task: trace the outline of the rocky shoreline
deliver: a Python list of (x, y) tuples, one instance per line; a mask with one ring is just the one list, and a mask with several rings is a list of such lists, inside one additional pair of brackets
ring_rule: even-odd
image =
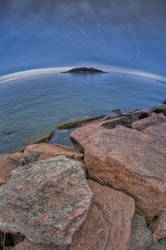
[(29, 250), (44, 250), (49, 249), (64, 250), (166, 250), (166, 103), (161, 106), (148, 110), (138, 110), (129, 114), (92, 121), (73, 131), (70, 135), (74, 148), (44, 143), (29, 145), (21, 152), (0, 155), (0, 249)]

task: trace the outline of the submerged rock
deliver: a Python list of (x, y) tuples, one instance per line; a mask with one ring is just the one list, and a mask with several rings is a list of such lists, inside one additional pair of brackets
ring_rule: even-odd
[(67, 71), (61, 73), (107, 73), (105, 71), (92, 67), (75, 67), (77, 68), (73, 68)]
[(108, 116), (102, 115), (101, 116), (89, 117), (79, 118), (75, 118), (65, 122), (57, 126), (57, 129), (69, 129), (81, 126), (82, 125), (92, 122), (94, 122), (102, 119)]
[(113, 112), (117, 115), (119, 116), (123, 115), (120, 109), (115, 109), (111, 111)]
[(52, 158), (27, 165), (18, 168), (12, 172), (12, 175), (8, 183), (0, 187), (0, 227), (5, 229), (8, 232), (19, 232), (35, 244), (43, 244), (48, 245), (47, 250), (51, 244), (51, 246), (58, 245), (62, 246), (71, 244), (72, 236), (86, 218), (91, 202), (92, 194), (87, 184), (82, 168), (81, 163), (59, 155), (58, 157)]
[(54, 135), (55, 133), (55, 131), (53, 130), (46, 132), (42, 134), (38, 137), (30, 140), (30, 141), (24, 143), (24, 145), (20, 147), (18, 151), (20, 152), (24, 152), (25, 148), (29, 145), (43, 143), (48, 143)]

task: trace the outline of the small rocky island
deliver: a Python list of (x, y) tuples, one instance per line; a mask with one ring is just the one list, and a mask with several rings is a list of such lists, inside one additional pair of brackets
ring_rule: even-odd
[(61, 73), (82, 73), (80, 74), (85, 73), (107, 73), (105, 71), (92, 67), (75, 67), (77, 68), (73, 68), (67, 71)]
[(98, 120), (92, 120), (73, 131), (70, 136), (73, 147), (40, 143), (29, 145), (21, 152), (0, 155), (0, 249), (11, 250), (129, 250), (166, 250), (166, 244), (166, 124), (166, 106), (165, 102), (162, 106), (146, 110), (136, 110), (124, 115), (118, 110), (113, 110), (120, 114), (113, 117), (104, 117)]

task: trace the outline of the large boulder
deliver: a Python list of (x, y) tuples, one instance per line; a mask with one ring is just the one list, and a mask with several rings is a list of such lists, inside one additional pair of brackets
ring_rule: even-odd
[(78, 129), (71, 134), (72, 140), (83, 148), (85, 164), (88, 170), (89, 177), (101, 183), (123, 191), (129, 194), (136, 200), (136, 208), (139, 213), (150, 219), (161, 214), (166, 208), (166, 148), (164, 144), (160, 143), (160, 139), (154, 138), (146, 135), (136, 130), (121, 126), (117, 126), (113, 129), (107, 129), (101, 126), (93, 125)]
[(99, 184), (93, 181), (89, 181), (88, 183), (94, 195), (91, 207), (89, 211), (88, 215), (86, 219), (83, 223), (78, 231), (74, 234), (72, 243), (69, 250), (105, 250), (126, 250), (128, 249), (131, 233), (131, 229), (132, 219), (134, 215), (135, 209), (135, 203), (133, 199), (127, 195), (121, 192), (117, 191), (113, 189)]
[(15, 153), (13, 154), (1, 154), (0, 157), (0, 185), (4, 184), (5, 183), (9, 180), (12, 169), (13, 170), (19, 166), (22, 165), (22, 154), (20, 153)]
[(59, 156), (54, 158), (50, 158), (46, 160), (40, 161), (20, 167), (13, 171), (10, 179), (7, 184), (0, 186), (0, 227), (9, 232), (19, 232), (35, 244), (43, 244), (48, 245), (47, 250), (50, 246), (58, 245), (62, 246), (70, 244), (72, 239), (72, 236), (86, 218), (89, 208), (91, 204), (92, 194), (88, 186), (80, 163), (65, 157), (66, 156)]

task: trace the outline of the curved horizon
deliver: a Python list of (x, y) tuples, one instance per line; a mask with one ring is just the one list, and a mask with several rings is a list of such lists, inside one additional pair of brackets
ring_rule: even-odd
[[(40, 68), (22, 71), (15, 72), (13, 73), (7, 74), (0, 76), (0, 84), (1, 84), (17, 80), (35, 76), (35, 77), (43, 75), (59, 73), (61, 73), (66, 70), (68, 70), (74, 67), (78, 67), (79, 66), (75, 66), (71, 67), (56, 67), (44, 68)], [(129, 75), (133, 76), (140, 77), (147, 79), (152, 79), (150, 80), (156, 81), (161, 83), (166, 84), (166, 77), (148, 72), (138, 71), (139, 70), (121, 68), (113, 66), (96, 66), (96, 65), (94, 66), (104, 70), (107, 70), (108, 73), (117, 73)], [(84, 67), (86, 66), (89, 67), (89, 65), (80, 65)]]

